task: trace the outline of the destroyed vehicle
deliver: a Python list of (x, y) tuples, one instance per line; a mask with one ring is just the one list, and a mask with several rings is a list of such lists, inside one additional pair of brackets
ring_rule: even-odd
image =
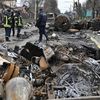
[(47, 30), (48, 28), (53, 26), (54, 24), (55, 18), (54, 13), (47, 13), (47, 21), (46, 26)]
[(61, 31), (65, 32), (69, 29), (71, 25), (69, 16), (68, 16), (64, 14), (62, 14), (58, 15), (55, 19), (55, 21), (54, 25), (55, 31)]

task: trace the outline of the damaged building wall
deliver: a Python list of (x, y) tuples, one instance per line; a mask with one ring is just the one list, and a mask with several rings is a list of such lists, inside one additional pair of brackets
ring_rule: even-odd
[(11, 1), (7, 0), (9, 1), (3, 1), (3, 4), (13, 8), (16, 7), (16, 1), (15, 0)]

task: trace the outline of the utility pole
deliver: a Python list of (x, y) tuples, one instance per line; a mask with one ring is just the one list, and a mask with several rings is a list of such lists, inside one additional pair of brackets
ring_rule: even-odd
[(39, 0), (35, 0), (35, 17), (34, 15), (35, 21), (37, 20), (38, 10)]
[(81, 1), (78, 0), (78, 4), (79, 6), (79, 2)]
[(35, 16), (34, 17), (36, 22), (38, 15), (39, 4), (41, 0), (35, 0)]
[(70, 3), (70, 6), (69, 11), (72, 12), (72, 5)]
[(78, 15), (78, 19), (82, 18), (82, 12), (80, 0), (77, 1), (77, 7), (78, 5), (77, 9)]
[(75, 0), (73, 0), (73, 8), (74, 18), (75, 20)]
[(35, 11), (34, 18), (36, 22), (36, 17), (37, 13), (36, 15), (37, 7), (37, 2), (36, 4), (37, 0), (35, 0)]
[(80, 17), (80, 9), (79, 4), (79, 0), (77, 2), (78, 7), (77, 11), (78, 9), (78, 20)]

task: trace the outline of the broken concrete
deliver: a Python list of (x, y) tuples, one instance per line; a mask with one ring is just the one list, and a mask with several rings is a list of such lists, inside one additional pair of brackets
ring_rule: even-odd
[[(96, 52), (97, 48), (96, 46), (90, 39), (87, 35), (86, 31), (82, 30), (78, 32), (70, 33), (72, 34), (65, 32), (51, 32), (50, 40), (46, 43), (45, 40), (41, 43), (39, 44), (34, 41), (36, 41), (38, 36), (36, 31), (34, 31), (34, 30), (30, 32), (26, 31), (22, 34), (26, 36), (29, 32), (32, 35), (28, 35), (27, 40), (26, 37), (21, 41), (17, 41), (17, 42), (12, 40), (12, 43), (7, 43), (7, 54), (8, 54), (6, 58), (8, 59), (8, 55), (9, 57), (10, 58), (14, 60), (8, 60), (11, 64), (11, 61), (18, 66), (20, 70), (19, 75), (17, 79), (21, 77), (28, 80), (30, 85), (32, 85), (32, 98), (46, 100), (52, 98), (50, 99), (59, 98), (73, 98), (79, 97), (83, 96), (83, 98), (87, 96), (99, 96), (100, 94), (100, 87), (99, 83), (100, 79), (99, 68), (99, 61), (96, 60)], [(9, 96), (8, 90), (10, 90), (8, 88), (10, 88), (7, 84), (12, 81), (12, 78), (11, 80), (7, 82), (6, 87), (7, 87), (7, 96)], [(26, 95), (25, 94), (21, 94), (26, 96), (31, 94), (30, 93)], [(7, 70), (2, 69), (3, 71), (1, 72), (5, 72)], [(15, 49), (15, 45), (19, 47)], [(20, 86), (18, 84), (16, 82), (16, 86)], [(40, 61), (41, 62), (43, 66), (41, 67)], [(13, 95), (16, 97), (17, 95), (18, 94)], [(3, 61), (4, 58), (0, 60)], [(12, 48), (10, 50), (9, 46), (10, 47)], [(41, 57), (43, 58), (41, 61)], [(16, 53), (17, 55), (15, 58)], [(91, 33), (92, 35), (92, 30)], [(22, 88), (21, 86), (20, 89)], [(25, 100), (27, 99), (26, 97)]]

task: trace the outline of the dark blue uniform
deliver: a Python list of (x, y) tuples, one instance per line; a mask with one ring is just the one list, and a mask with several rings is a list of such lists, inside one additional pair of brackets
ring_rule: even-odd
[(48, 38), (47, 34), (45, 30), (47, 18), (47, 16), (45, 12), (42, 11), (44, 10), (40, 10), (38, 22), (39, 25), (38, 25), (40, 37), (39, 38), (39, 42), (43, 41), (42, 40), (43, 34), (45, 35), (47, 41), (48, 39)]

